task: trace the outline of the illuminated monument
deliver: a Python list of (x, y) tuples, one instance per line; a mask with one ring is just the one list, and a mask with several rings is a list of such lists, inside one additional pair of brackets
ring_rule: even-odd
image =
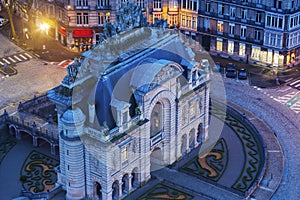
[(190, 47), (185, 46), (189, 41), (181, 37), (176, 31), (143, 27), (145, 28), (135, 29), (108, 38), (85, 55), (84, 59), (77, 61), (72, 65), (68, 66), (67, 75), (59, 86), (48, 92), (48, 97), (55, 102), (58, 115), (58, 120), (60, 156), (60, 165), (58, 169), (58, 181), (66, 192), (67, 199), (80, 199), (87, 197), (94, 199), (120, 199), (150, 179), (152, 171), (164, 166), (172, 164), (208, 138), (208, 114), (210, 85), (208, 71), (193, 60), (194, 54)]

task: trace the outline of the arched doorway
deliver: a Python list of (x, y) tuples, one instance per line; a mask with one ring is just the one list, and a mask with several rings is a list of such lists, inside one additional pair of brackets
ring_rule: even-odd
[(94, 182), (95, 195), (98, 200), (102, 200), (102, 190), (101, 192), (102, 189), (101, 184), (98, 182)]
[(138, 186), (139, 181), (138, 178), (139, 180), (138, 173), (138, 168), (134, 168), (132, 171), (131, 175), (132, 175), (131, 183), (132, 187), (133, 188), (137, 188)]
[(112, 199), (115, 200), (119, 200), (119, 195), (120, 197), (119, 190), (119, 182), (117, 179), (112, 185), (112, 190), (113, 188), (112, 195)]
[(154, 136), (155, 135), (159, 132), (163, 130), (163, 105), (159, 102), (157, 102), (154, 107), (151, 114), (150, 127), (150, 137)]
[(186, 153), (187, 145), (187, 137), (185, 133), (182, 137), (181, 142), (181, 153), (183, 157)]
[(189, 148), (192, 149), (195, 147), (195, 129), (192, 129), (189, 134)]
[(128, 194), (129, 192), (129, 178), (128, 174), (125, 174), (122, 179), (122, 194)]
[(156, 147), (152, 152), (150, 156), (150, 173), (162, 168), (163, 166), (164, 168), (163, 158), (163, 154), (162, 150), (158, 147)]
[(198, 143), (202, 143), (203, 131), (202, 125), (204, 124), (200, 123), (197, 130), (197, 141)]

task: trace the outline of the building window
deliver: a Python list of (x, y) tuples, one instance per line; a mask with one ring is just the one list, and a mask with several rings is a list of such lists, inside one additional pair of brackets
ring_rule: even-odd
[(197, 18), (196, 17), (192, 17), (192, 28), (195, 29), (197, 28)]
[(218, 15), (224, 15), (224, 5), (222, 4), (218, 4)]
[(186, 26), (190, 28), (191, 26), (191, 16), (187, 16)]
[(217, 31), (220, 33), (223, 33), (224, 29), (224, 26), (223, 21), (218, 21), (217, 27)]
[(241, 30), (240, 35), (242, 37), (246, 37), (246, 26), (241, 26)]
[(256, 22), (261, 23), (262, 17), (262, 12), (258, 11), (256, 13)]
[(110, 6), (109, 5), (109, 0), (97, 0), (97, 6), (104, 7)]
[(145, 8), (145, 4), (144, 0), (137, 0), (137, 5), (141, 7), (141, 8)]
[(82, 24), (82, 13), (77, 13), (76, 18), (76, 24)]
[(272, 14), (268, 13), (266, 16), (266, 27), (274, 28), (279, 29), (283, 29), (283, 25), (284, 21), (283, 20), (283, 16), (281, 15)]
[[(192, 11), (197, 11), (198, 7), (197, 9), (197, 0), (183, 0), (182, 7), (183, 9), (194, 10)], [(208, 4), (205, 5), (208, 6), (209, 6), (209, 2)]]
[(183, 15), (181, 17), (182, 24), (180, 25), (185, 26), (186, 26), (186, 17), (187, 16)]
[(282, 0), (274, 0), (274, 6), (273, 4), (274, 8), (281, 9), (282, 9)]
[(206, 2), (205, 12), (206, 10), (206, 12), (210, 12), (210, 2)]
[(158, 133), (159, 132), (163, 130), (163, 108), (162, 104), (158, 102), (154, 107), (151, 114), (150, 125), (150, 135), (151, 137)]
[(208, 18), (204, 18), (204, 28), (206, 29), (210, 29), (210, 19)]
[(223, 39), (221, 38), (217, 38), (217, 51), (222, 51), (223, 49)]
[(104, 13), (100, 12), (99, 14), (98, 12), (98, 25), (103, 25), (105, 22), (105, 17)]
[(154, 0), (153, 3), (153, 8), (156, 9), (161, 9), (161, 0)]
[(127, 147), (123, 147), (121, 150), (121, 156), (122, 162), (126, 161), (128, 158), (128, 153), (127, 155), (128, 151), (127, 153)]
[(229, 23), (229, 36), (233, 37), (235, 33), (235, 24), (231, 23)]
[(243, 19), (247, 19), (247, 9), (243, 8), (241, 10), (241, 18)]
[(252, 46), (251, 58), (255, 60), (260, 60), (260, 57), (261, 51), (260, 47), (254, 46)]
[(89, 24), (89, 21), (88, 18), (89, 20), (88, 13), (83, 13), (83, 24)]
[(76, 0), (76, 6), (88, 6), (88, 0)]
[(189, 114), (190, 118), (190, 121), (194, 119), (195, 119), (196, 115), (196, 109), (197, 101), (192, 101), (190, 104)]
[(236, 15), (236, 7), (230, 6), (230, 17), (235, 17)]
[(255, 38), (254, 36), (255, 40), (261, 40), (261, 31), (257, 29), (256, 28), (254, 34), (255, 32)]
[(234, 41), (229, 40), (228, 43), (228, 54), (233, 54), (234, 52)]
[(185, 125), (187, 122), (188, 121), (187, 116), (187, 105), (184, 105), (182, 111), (182, 125)]
[(177, 25), (178, 21), (177, 23), (177, 14), (169, 14), (168, 19), (168, 23), (172, 26)]
[(243, 43), (239, 43), (239, 56), (244, 57), (245, 57), (246, 53), (246, 45)]

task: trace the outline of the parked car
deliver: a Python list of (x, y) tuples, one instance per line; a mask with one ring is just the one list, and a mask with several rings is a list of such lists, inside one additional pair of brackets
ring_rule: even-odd
[(8, 19), (2, 18), (0, 18), (0, 27), (1, 27), (8, 23)]
[(215, 72), (220, 72), (221, 68), (221, 66), (219, 62), (216, 62), (215, 65), (214, 65), (212, 70)]
[(234, 64), (230, 63), (227, 64), (226, 73), (226, 77), (231, 78), (236, 78), (237, 73), (235, 68)]
[(238, 79), (247, 79), (247, 70), (245, 69), (240, 69), (238, 72)]

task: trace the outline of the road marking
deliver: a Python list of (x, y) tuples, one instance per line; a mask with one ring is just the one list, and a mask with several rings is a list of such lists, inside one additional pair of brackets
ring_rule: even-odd
[(26, 53), (24, 54), (26, 55), (30, 58), (33, 58), (30, 54)]
[(291, 107), (295, 104), (300, 100), (300, 98), (297, 93), (295, 96), (288, 100), (285, 104), (286, 106), (290, 108)]
[(15, 58), (21, 62), (22, 61), (19, 57), (15, 56), (13, 57)]
[(3, 57), (3, 61), (4, 61), (8, 64), (10, 64), (10, 62), (4, 58)]
[(263, 186), (258, 186), (262, 189), (265, 190), (272, 192), (273, 192), (275, 191), (271, 189)]
[(300, 84), (298, 84), (293, 87), (297, 87), (296, 88), (300, 86)]
[(298, 80), (288, 85), (292, 86), (298, 83), (299, 81), (300, 83), (300, 80)]
[(1, 62), (0, 60), (0, 64), (3, 65), (5, 65)]
[(26, 60), (27, 60), (27, 58), (21, 54), (19, 54), (19, 56)]
[(269, 153), (276, 153), (280, 152), (280, 150), (268, 150)]
[(9, 57), (7, 58), (13, 62), (16, 62), (13, 58)]
[(288, 82), (294, 79), (295, 78), (290, 78), (285, 81), (286, 82)]

